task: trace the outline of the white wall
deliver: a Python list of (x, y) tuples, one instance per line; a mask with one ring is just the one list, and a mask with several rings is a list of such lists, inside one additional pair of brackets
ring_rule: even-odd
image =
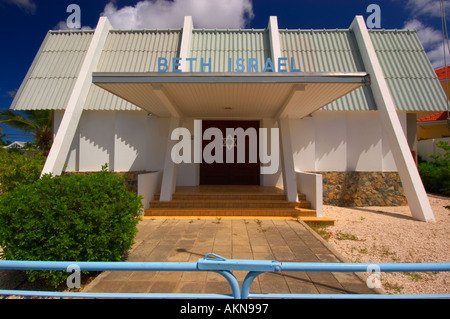
[(318, 112), (313, 116), (315, 124), (314, 124), (316, 145), (315, 152), (315, 168), (319, 171), (343, 171), (347, 170), (347, 124), (348, 126), (346, 112)]
[[(396, 166), (385, 134), (376, 111), (364, 112), (339, 112), (317, 111), (312, 116), (299, 120), (291, 120), (290, 124), (295, 170), (303, 171), (396, 171)], [(84, 111), (67, 160), (66, 171), (98, 171), (106, 162), (113, 171), (163, 171), (164, 159), (169, 134), (168, 129), (169, 119), (150, 118), (145, 111)], [(178, 166), (177, 185), (199, 185), (199, 164), (192, 164), (182, 164)], [(280, 171), (273, 175), (262, 176), (261, 184), (267, 186), (280, 185)], [(182, 125), (187, 128), (194, 134), (194, 118), (183, 119)], [(276, 122), (270, 119), (263, 119), (260, 126), (269, 128), (276, 126)], [(63, 112), (57, 111), (55, 115), (55, 133), (62, 118)], [(404, 130), (406, 131), (406, 113), (400, 111), (399, 116)]]
[(378, 116), (374, 116), (373, 112), (348, 112), (346, 115), (348, 124), (347, 127), (347, 170), (352, 171), (383, 171), (382, 158), (382, 145), (383, 141), (381, 133), (381, 127)]
[[(109, 169), (117, 172), (126, 171), (161, 171), (164, 165), (164, 158), (168, 135), (168, 120), (148, 117), (146, 112), (140, 111), (84, 111), (76, 134), (72, 143), (70, 152), (66, 161), (66, 171), (98, 171), (107, 162)], [(63, 112), (56, 111), (54, 128), (56, 133), (62, 118)]]
[[(80, 128), (78, 127), (71, 145), (66, 162), (66, 166), (63, 170), (70, 171), (79, 171), (79, 156)], [(58, 129), (65, 111), (58, 111), (54, 111), (53, 132), (54, 133), (53, 138), (55, 138)]]
[(114, 133), (114, 170), (117, 171), (130, 171), (128, 170), (139, 171), (146, 170), (148, 157), (147, 140), (149, 136), (149, 125), (151, 121), (149, 120), (144, 112), (139, 112), (139, 116), (134, 112), (115, 112)]
[(114, 166), (114, 130), (115, 114), (112, 112), (90, 112), (89, 116), (83, 116), (83, 117), (79, 124), (80, 137), (79, 146), (79, 171), (99, 171), (106, 162), (112, 170)]
[[(397, 171), (387, 137), (380, 121), (378, 112), (374, 111), (367, 112), (331, 111), (317, 111), (310, 117), (299, 120), (291, 120), (291, 130), (295, 167), (296, 171)], [(399, 111), (399, 117), (403, 128), (406, 133), (406, 113)]]
[(316, 217), (323, 217), (323, 182), (321, 174), (308, 173), (300, 172), (296, 172), (296, 176), (297, 186), (298, 192), (306, 195), (306, 199), (311, 202), (311, 208), (316, 210)]
[(429, 155), (437, 155), (437, 153), (441, 153), (442, 155), (445, 151), (441, 149), (436, 147), (436, 146), (439, 141), (443, 141), (448, 143), (450, 146), (450, 137), (448, 138), (430, 139), (418, 141), (418, 154), (422, 159), (423, 160), (430, 162), (434, 162), (434, 159), (430, 158), (429, 159)]
[(315, 124), (315, 119), (312, 117), (307, 117), (301, 120), (291, 120), (291, 132), (293, 148), (294, 161), (295, 169), (298, 171), (316, 171), (316, 161), (315, 156), (316, 142), (315, 135), (316, 135), (314, 126)]

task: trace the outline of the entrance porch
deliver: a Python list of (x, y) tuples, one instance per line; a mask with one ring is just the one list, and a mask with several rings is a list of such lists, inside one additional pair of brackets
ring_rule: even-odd
[(305, 194), (298, 194), (298, 201), (294, 202), (287, 201), (285, 193), (283, 189), (275, 187), (267, 187), (255, 185), (201, 185), (199, 186), (178, 186), (171, 201), (160, 201), (160, 193), (156, 193), (154, 199), (150, 201), (150, 208), (145, 211), (144, 216), (154, 218), (189, 218), (193, 219), (202, 218), (215, 218), (219, 220), (223, 218), (227, 219), (235, 217), (253, 219), (271, 218), (294, 219), (298, 219), (308, 222), (334, 223), (334, 219), (326, 217), (316, 217), (316, 211), (311, 208), (311, 203), (306, 200)]

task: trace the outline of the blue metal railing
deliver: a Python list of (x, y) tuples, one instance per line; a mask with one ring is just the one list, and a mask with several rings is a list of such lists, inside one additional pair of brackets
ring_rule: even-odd
[[(374, 271), (379, 272), (433, 272), (450, 271), (450, 263), (324, 263), (308, 263), (284, 262), (261, 260), (229, 260), (214, 254), (208, 254), (197, 262), (58, 262), (36, 261), (0, 261), (0, 269), (31, 270), (45, 270), (66, 271), (69, 267), (76, 265), (80, 271), (160, 271), (215, 272), (223, 276), (228, 282), (232, 291), (231, 295), (223, 294), (188, 294), (166, 293), (101, 293), (79, 292), (32, 291), (10, 290), (0, 290), (0, 296), (50, 297), (69, 298), (134, 298), (138, 299), (163, 298), (173, 299), (186, 298), (196, 298), (216, 299), (231, 298), (236, 299), (259, 298), (295, 298), (318, 299), (381, 299), (450, 298), (450, 294), (395, 295), (375, 294), (288, 294), (250, 293), (250, 288), (255, 278), (263, 273), (288, 271), (295, 272), (368, 272)], [(232, 271), (249, 271), (242, 284), (242, 290)]]

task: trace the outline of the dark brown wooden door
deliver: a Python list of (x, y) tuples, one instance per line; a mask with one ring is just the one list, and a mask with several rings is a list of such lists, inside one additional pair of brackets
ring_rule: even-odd
[[(224, 138), (227, 139), (226, 128), (241, 128), (245, 131), (249, 128), (255, 128), (257, 137), (256, 144), (256, 163), (250, 163), (250, 139), (246, 136), (245, 143), (245, 163), (238, 163), (237, 156), (237, 148), (235, 144), (234, 148), (234, 159), (233, 163), (226, 163), (226, 156), (227, 152), (231, 148), (231, 144), (227, 149), (227, 143), (231, 142), (224, 140), (223, 147), (223, 163), (215, 163), (208, 164), (203, 160), (200, 166), (200, 185), (260, 185), (259, 145), (258, 141), (259, 121), (202, 121), (203, 134), (206, 129), (214, 127), (220, 129)], [(203, 150), (211, 141), (209, 140), (203, 140)]]

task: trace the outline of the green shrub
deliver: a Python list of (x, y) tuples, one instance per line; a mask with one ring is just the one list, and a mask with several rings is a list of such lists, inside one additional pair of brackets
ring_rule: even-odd
[(0, 149), (0, 194), (12, 190), (20, 185), (32, 183), (40, 178), (40, 175), (45, 162), (45, 157), (39, 152), (34, 154), (30, 153), (25, 153), (15, 150), (10, 150)]
[[(141, 198), (134, 193), (127, 190), (124, 179), (105, 170), (98, 173), (57, 177), (46, 175), (32, 184), (20, 186), (0, 196), (0, 244), (3, 249), (3, 259), (12, 260), (65, 261), (121, 261), (133, 244), (142, 207)], [(38, 278), (43, 278), (56, 287), (67, 279), (69, 273), (58, 271), (28, 271), (29, 280), (33, 281)]]
[(439, 165), (446, 166), (450, 166), (450, 147), (447, 142), (441, 141), (439, 141), (436, 145), (436, 147), (441, 149), (446, 152), (441, 153), (439, 152), (435, 155), (430, 155), (429, 157), (435, 160)]
[(418, 168), (420, 175), (427, 192), (444, 195), (446, 196), (450, 196), (450, 146), (445, 142), (441, 141), (436, 146), (446, 152), (436, 154), (429, 157), (435, 160), (435, 162), (419, 162)]

